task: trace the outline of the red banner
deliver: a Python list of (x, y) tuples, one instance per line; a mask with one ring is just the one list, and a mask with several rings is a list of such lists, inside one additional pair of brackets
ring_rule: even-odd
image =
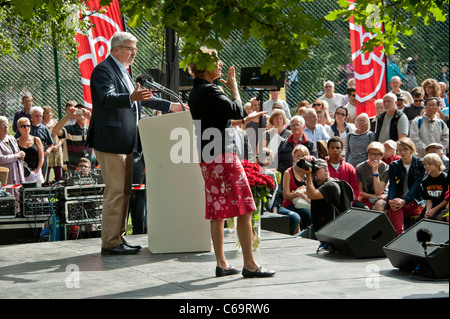
[[(381, 99), (387, 93), (386, 82), (386, 61), (384, 52), (382, 52), (383, 46), (376, 47), (373, 52), (362, 53), (361, 49), (364, 42), (373, 38), (372, 34), (365, 31), (362, 25), (355, 25), (353, 16), (349, 19), (350, 29), (351, 51), (355, 78), (357, 107), (357, 114), (366, 113), (370, 116), (375, 116), (374, 100)], [(347, 0), (352, 4), (356, 0)], [(353, 5), (350, 5), (350, 10), (353, 10)]]
[(76, 37), (78, 44), (77, 49), (84, 95), (84, 102), (85, 106), (91, 108), (92, 104), (90, 89), (90, 80), (91, 74), (95, 66), (102, 61), (109, 55), (110, 47), (110, 40), (116, 31), (123, 31), (123, 27), (122, 18), (120, 13), (118, 0), (113, 0), (108, 7), (102, 7), (102, 12), (96, 12), (100, 9), (99, 0), (87, 0), (85, 3), (89, 11), (91, 24), (94, 25), (87, 34), (76, 33)]

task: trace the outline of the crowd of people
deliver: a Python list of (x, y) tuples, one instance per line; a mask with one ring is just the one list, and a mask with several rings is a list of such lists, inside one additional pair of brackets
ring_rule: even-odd
[(5, 190), (17, 198), (17, 210), (20, 211), (19, 203), (20, 195), (18, 187), (10, 187), (28, 183), (35, 183), (37, 187), (49, 185), (62, 179), (65, 172), (75, 171), (84, 175), (86, 171), (82, 163), (89, 162), (89, 171), (98, 165), (93, 150), (85, 145), (88, 123), (91, 113), (81, 104), (71, 101), (66, 102), (66, 115), (59, 121), (53, 118), (53, 112), (51, 106), (33, 106), (33, 97), (28, 94), (22, 97), (22, 108), (16, 111), (12, 122), (5, 116), (0, 116), (1, 133), (0, 138), (0, 166), (8, 169), (8, 176), (6, 181), (2, 181), (2, 185), (9, 185)]
[[(347, 83), (347, 96), (335, 93), (333, 81), (324, 82), (324, 94), (314, 101), (300, 101), (290, 119), (285, 115), (286, 102), (279, 99), (279, 92), (270, 92), (271, 99), (264, 103), (265, 121), (235, 129), (247, 133), (249, 137), (257, 135), (254, 130), (264, 130), (263, 143), (249, 139), (251, 154), (272, 153), (273, 162), (269, 169), (275, 173), (277, 185), (272, 206), (266, 206), (266, 210), (289, 216), (291, 235), (303, 235), (306, 228), (312, 228), (313, 232), (342, 212), (332, 202), (339, 199), (334, 195), (351, 196), (350, 206), (381, 211), (387, 214), (398, 235), (422, 218), (427, 218), (449, 222), (448, 207), (449, 126), (447, 86), (434, 79), (426, 79), (421, 86), (405, 90), (401, 89), (402, 82), (399, 76), (392, 76), (390, 80), (391, 90), (381, 99), (374, 101), (375, 115), (370, 117), (365, 113), (358, 114), (355, 95), (354, 78)], [(244, 108), (248, 114), (259, 109), (259, 101), (254, 98)], [(298, 163), (302, 159), (315, 164), (311, 169), (299, 168)], [(324, 213), (327, 207), (332, 208), (328, 215)], [(345, 181), (346, 185), (332, 184)], [(317, 200), (326, 201), (319, 205)], [(308, 179), (313, 182), (308, 187)], [(270, 104), (273, 110), (267, 109)]]

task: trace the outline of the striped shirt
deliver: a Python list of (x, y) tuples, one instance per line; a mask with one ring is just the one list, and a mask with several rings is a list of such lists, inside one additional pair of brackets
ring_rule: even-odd
[(63, 133), (61, 137), (66, 139), (68, 158), (70, 167), (76, 167), (77, 163), (81, 157), (85, 157), (89, 159), (93, 168), (97, 165), (95, 153), (94, 153), (92, 148), (85, 146), (86, 138), (88, 129), (87, 125), (83, 128), (77, 124), (72, 125), (67, 125), (63, 127), (62, 131)]

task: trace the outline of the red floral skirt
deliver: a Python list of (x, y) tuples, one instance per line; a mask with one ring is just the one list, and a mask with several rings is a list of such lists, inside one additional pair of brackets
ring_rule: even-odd
[(205, 218), (211, 220), (223, 219), (237, 217), (256, 210), (256, 206), (253, 197), (244, 169), (239, 159), (235, 154), (223, 154), (214, 159), (212, 163), (200, 163), (201, 169), (205, 183), (205, 201), (206, 205)]

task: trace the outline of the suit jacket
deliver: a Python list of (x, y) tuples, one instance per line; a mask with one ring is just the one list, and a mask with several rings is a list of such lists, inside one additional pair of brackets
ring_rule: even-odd
[[(87, 138), (87, 146), (103, 152), (121, 154), (131, 154), (137, 141), (137, 122), (140, 117), (141, 102), (137, 102), (137, 107), (130, 103), (130, 91), (127, 86), (125, 77), (117, 64), (110, 55), (105, 60), (98, 64), (94, 69), (91, 76), (90, 84), (92, 100), (92, 113)], [(167, 101), (167, 103), (162, 103), (157, 107), (164, 112), (168, 112), (171, 103)], [(145, 105), (151, 107), (150, 102)]]

